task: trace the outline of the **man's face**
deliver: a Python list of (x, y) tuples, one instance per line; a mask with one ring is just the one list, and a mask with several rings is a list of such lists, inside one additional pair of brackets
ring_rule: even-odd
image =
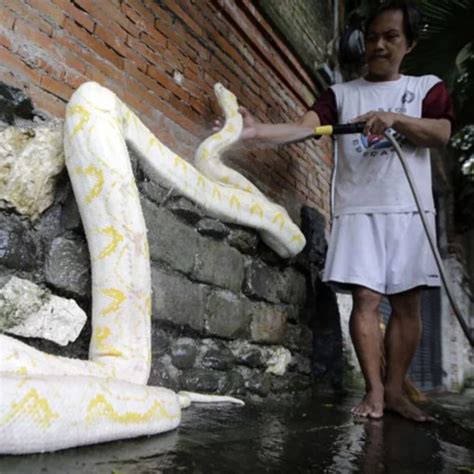
[(365, 52), (369, 73), (375, 77), (386, 78), (390, 78), (398, 74), (400, 65), (404, 57), (412, 48), (408, 46), (403, 26), (403, 12), (399, 10), (388, 10), (375, 18), (370, 25), (366, 35), (366, 52)]

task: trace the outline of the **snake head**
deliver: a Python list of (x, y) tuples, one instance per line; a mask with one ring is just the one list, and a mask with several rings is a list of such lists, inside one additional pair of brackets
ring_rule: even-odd
[(232, 92), (227, 89), (220, 83), (216, 83), (214, 86), (214, 91), (218, 102), (221, 108), (224, 112), (226, 116), (228, 115), (232, 115), (238, 111), (238, 104), (236, 96)]

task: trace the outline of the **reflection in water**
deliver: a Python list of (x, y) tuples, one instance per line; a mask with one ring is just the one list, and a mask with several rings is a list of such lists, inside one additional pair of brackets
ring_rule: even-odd
[(91, 474), (146, 474), (183, 472), (197, 474), (251, 474), (263, 472), (276, 473), (327, 473), (334, 474), (358, 472), (367, 474), (442, 473), (456, 472), (459, 467), (474, 467), (474, 452), (470, 450), (474, 443), (460, 438), (453, 426), (446, 422), (442, 430), (435, 424), (416, 424), (388, 414), (383, 420), (354, 420), (349, 412), (355, 401), (316, 397), (290, 401), (251, 403), (244, 407), (215, 406), (195, 406), (184, 411), (182, 424), (178, 430), (153, 437), (117, 442), (41, 455), (0, 457), (0, 474)]
[(177, 432), (170, 432), (159, 436), (139, 438), (127, 441), (114, 442), (49, 453), (34, 455), (0, 457), (0, 474), (31, 474), (40, 473), (83, 474), (87, 473), (102, 474), (110, 474), (115, 468), (124, 474), (136, 473), (137, 461), (144, 466), (148, 457), (160, 456), (160, 462), (165, 467), (173, 467), (175, 459), (174, 450), (178, 436)]
[(386, 472), (384, 466), (384, 422), (383, 418), (378, 420), (369, 420), (364, 424), (365, 436), (365, 445), (364, 454), (360, 460), (361, 467), (360, 471), (365, 474), (377, 474)]
[(266, 415), (260, 417), (259, 434), (256, 447), (257, 451), (257, 456), (262, 466), (266, 466), (274, 468), (278, 466), (282, 454), (286, 443), (286, 435), (287, 428), (274, 414)]
[(422, 472), (437, 473), (452, 472), (456, 466), (474, 466), (474, 453), (463, 447), (457, 446), (439, 439), (435, 424), (419, 424), (402, 419), (394, 415), (386, 415), (383, 420), (367, 420), (364, 424), (365, 431), (363, 452), (357, 464), (360, 472), (368, 474), (389, 473), (399, 474), (406, 473)]
[(441, 449), (439, 454), (440, 458), (444, 460), (445, 469), (442, 473), (448, 473), (450, 468), (449, 466), (456, 465), (458, 466), (458, 472), (474, 472), (474, 453), (461, 446), (457, 446), (447, 442), (439, 440), (439, 444)]
[(363, 449), (364, 435), (364, 425), (352, 423), (344, 428), (337, 437), (333, 445), (333, 451), (336, 451), (332, 458), (331, 465), (324, 471), (328, 473), (334, 473), (351, 472), (358, 456)]

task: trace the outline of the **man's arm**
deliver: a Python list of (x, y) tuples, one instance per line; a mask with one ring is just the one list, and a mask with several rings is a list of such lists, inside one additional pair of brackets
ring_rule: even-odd
[(297, 142), (301, 141), (313, 135), (314, 128), (320, 125), (320, 121), (318, 116), (315, 111), (310, 110), (298, 121), (294, 123), (268, 124), (256, 122), (254, 118), (250, 115), (246, 109), (242, 108), (240, 110), (243, 116), (244, 124), (243, 138), (278, 145)]
[(414, 118), (404, 115), (398, 114), (395, 120), (393, 128), (398, 132), (406, 136), (415, 146), (430, 147), (444, 147), (448, 144), (451, 134), (451, 122), (447, 119)]
[(321, 94), (316, 101), (300, 120), (293, 123), (277, 124), (270, 124), (258, 123), (252, 115), (244, 108), (240, 106), (239, 110), (243, 118), (244, 127), (242, 132), (241, 139), (259, 141), (277, 145), (298, 142), (313, 136), (315, 127), (319, 126), (323, 123), (325, 125), (333, 125), (337, 123), (337, 111), (336, 98), (333, 90), (329, 88)]

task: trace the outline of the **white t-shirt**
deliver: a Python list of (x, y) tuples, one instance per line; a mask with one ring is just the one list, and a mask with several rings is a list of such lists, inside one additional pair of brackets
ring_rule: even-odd
[[(336, 138), (338, 156), (335, 173), (335, 187), (334, 216), (357, 213), (385, 213), (412, 212), (417, 210), (407, 179), (393, 147), (384, 136), (367, 135), (341, 135)], [(422, 102), (429, 90), (441, 80), (437, 77), (432, 75), (417, 77), (402, 75), (398, 80), (384, 82), (370, 82), (362, 78), (343, 84), (336, 84), (331, 87), (335, 95), (337, 107), (338, 123), (348, 123), (358, 116), (371, 111), (390, 111), (420, 118), (422, 113)], [(395, 133), (412, 173), (426, 211), (435, 211), (432, 192), (430, 154), (429, 149), (424, 147), (414, 147), (406, 138)]]

